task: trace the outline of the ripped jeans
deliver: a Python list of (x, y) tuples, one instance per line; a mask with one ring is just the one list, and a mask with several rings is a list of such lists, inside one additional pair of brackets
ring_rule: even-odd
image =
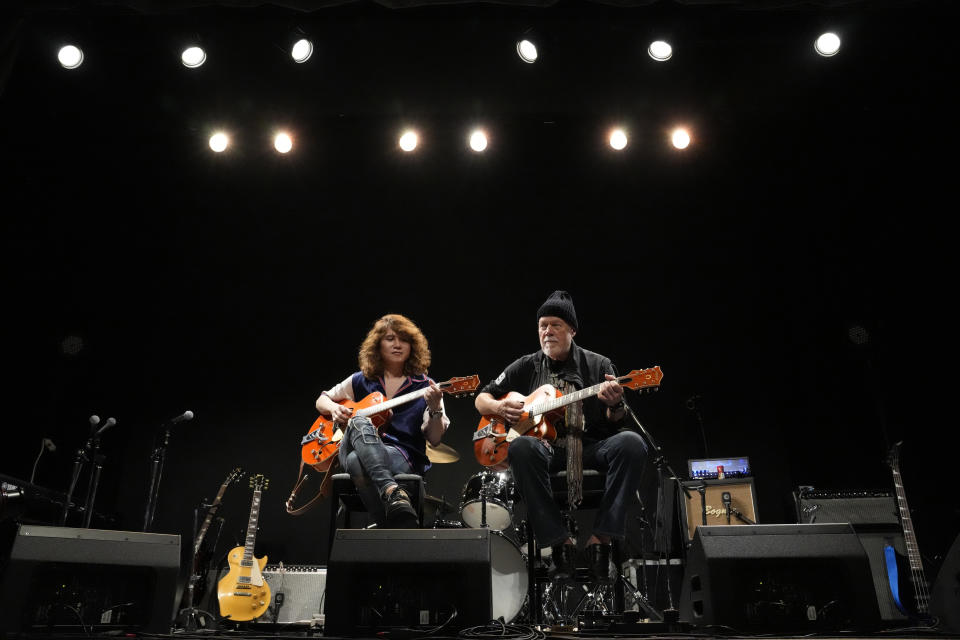
[(384, 443), (370, 419), (366, 417), (354, 417), (349, 420), (339, 451), (339, 459), (344, 471), (350, 475), (361, 499), (368, 512), (378, 525), (383, 525), (385, 521), (384, 499), (386, 490), (392, 486), (397, 486), (394, 475), (400, 473), (412, 473), (412, 466), (399, 447)]

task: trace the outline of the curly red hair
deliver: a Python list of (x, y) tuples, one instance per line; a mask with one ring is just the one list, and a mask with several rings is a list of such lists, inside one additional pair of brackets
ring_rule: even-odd
[(384, 335), (391, 329), (402, 339), (410, 343), (411, 347), (410, 355), (404, 364), (404, 375), (426, 374), (431, 361), (431, 355), (427, 340), (419, 328), (411, 320), (400, 314), (387, 314), (375, 322), (360, 346), (358, 356), (359, 366), (365, 377), (373, 379), (383, 375), (383, 364), (380, 347), (380, 343)]

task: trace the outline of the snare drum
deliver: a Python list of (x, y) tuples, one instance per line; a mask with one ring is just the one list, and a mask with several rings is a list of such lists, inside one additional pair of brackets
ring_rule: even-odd
[(502, 616), (505, 623), (510, 623), (521, 610), (527, 595), (528, 583), (527, 561), (515, 543), (498, 531), (493, 531), (490, 536), (491, 546), (491, 581), (492, 597), (491, 602), (492, 618), (496, 619)]
[(460, 506), (460, 517), (467, 527), (478, 528), (483, 525), (482, 510), (485, 502), (487, 527), (495, 531), (501, 531), (510, 527), (512, 520), (512, 512), (515, 495), (515, 488), (512, 478), (507, 471), (493, 472), (485, 470), (476, 474), (469, 479), (463, 489)]

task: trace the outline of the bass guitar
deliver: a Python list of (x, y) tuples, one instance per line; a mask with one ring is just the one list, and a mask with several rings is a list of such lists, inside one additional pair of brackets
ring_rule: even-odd
[[(484, 415), (473, 438), (475, 458), (482, 465), (497, 470), (507, 468), (506, 459), (510, 443), (519, 436), (528, 435), (552, 442), (556, 437), (555, 421), (563, 416), (562, 408), (567, 405), (597, 395), (604, 383), (599, 383), (565, 395), (551, 385), (543, 385), (528, 396), (515, 392), (509, 392), (499, 399), (521, 400), (524, 404), (523, 413), (515, 424), (506, 423), (502, 417), (494, 415)], [(659, 387), (663, 374), (659, 365), (645, 370), (634, 370), (623, 376), (616, 377), (615, 381), (623, 387), (636, 390), (652, 390)]]
[(229, 571), (218, 583), (218, 597), (221, 616), (237, 621), (250, 621), (264, 614), (269, 606), (271, 594), (270, 588), (262, 575), (262, 571), (267, 562), (267, 557), (254, 558), (254, 550), (262, 491), (266, 489), (269, 482), (261, 473), (250, 478), (250, 485), (253, 490), (253, 495), (244, 546), (232, 549), (228, 555)]
[[(320, 472), (326, 472), (338, 451), (343, 434), (342, 425), (334, 422), (328, 417), (321, 415), (316, 420), (301, 441), (301, 460)], [(354, 409), (352, 416), (368, 416), (381, 433), (389, 421), (392, 408), (423, 397), (431, 387), (425, 388), (387, 400), (381, 392), (375, 392), (358, 401), (342, 401), (341, 405)], [(468, 377), (457, 377), (436, 384), (442, 391), (457, 397), (473, 393), (479, 385), (478, 375)]]
[[(207, 569), (207, 562), (201, 550), (204, 538), (221, 503), (226, 490), (230, 484), (238, 481), (243, 475), (243, 468), (237, 467), (229, 472), (208, 509), (206, 516), (195, 537), (193, 548), (193, 560), (192, 571), (186, 587), (185, 604), (185, 609), (191, 609), (195, 600), (195, 594), (198, 584), (205, 580)], [(205, 581), (201, 587), (201, 591), (205, 590)]]
[(896, 606), (907, 616), (925, 618), (929, 615), (930, 591), (925, 577), (922, 560), (913, 526), (899, 465), (899, 448), (902, 442), (898, 442), (891, 449), (887, 462), (891, 469), (894, 482), (910, 572), (910, 583), (913, 589), (913, 599), (909, 607), (900, 599), (898, 573), (896, 569), (896, 553), (893, 545), (887, 544), (884, 549), (890, 587)]

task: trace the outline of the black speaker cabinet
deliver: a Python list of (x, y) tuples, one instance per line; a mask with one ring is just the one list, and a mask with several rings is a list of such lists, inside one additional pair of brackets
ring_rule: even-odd
[(717, 526), (699, 526), (689, 550), (681, 595), (681, 620), (698, 626), (719, 625), (756, 632), (864, 631), (880, 627), (880, 618), (868, 557), (850, 524), (797, 525), (775, 524), (737, 527)]
[[(682, 485), (689, 491), (690, 497), (682, 496), (681, 507), (683, 519), (686, 523), (686, 543), (689, 544), (693, 539), (695, 530), (702, 525), (705, 513), (707, 525), (727, 525), (736, 526), (747, 524), (732, 514), (728, 523), (722, 493), (729, 492), (731, 496), (731, 507), (744, 515), (752, 523), (759, 523), (756, 496), (752, 478), (734, 478), (732, 479), (714, 479), (686, 481)], [(695, 487), (706, 484), (703, 499)]]
[(940, 624), (943, 629), (960, 635), (960, 536), (958, 536), (951, 546), (939, 570), (930, 595), (930, 612), (939, 619)]
[(39, 631), (82, 629), (85, 633), (115, 630), (168, 634), (175, 615), (177, 582), (180, 562), (180, 536), (134, 532), (43, 526), (21, 524), (18, 529), (0, 583), (0, 632)]
[(521, 608), (528, 586), (525, 561), (514, 543), (497, 532), (486, 529), (439, 529), (417, 530), (342, 529), (337, 531), (328, 562), (324, 634), (345, 636), (372, 635), (380, 629), (440, 626), (456, 613), (449, 629), (483, 625), (501, 616), (508, 624)]

